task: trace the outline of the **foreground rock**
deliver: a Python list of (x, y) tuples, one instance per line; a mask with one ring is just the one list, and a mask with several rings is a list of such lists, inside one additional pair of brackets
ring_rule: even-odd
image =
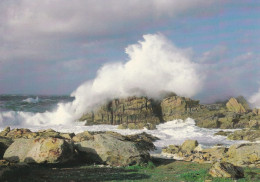
[(240, 167), (235, 166), (229, 163), (219, 162), (215, 162), (211, 168), (210, 167), (209, 173), (212, 177), (216, 177), (231, 178), (243, 178), (244, 176), (244, 172), (242, 168)]
[(260, 144), (258, 143), (248, 143), (244, 144), (237, 144), (233, 145), (228, 149), (226, 158), (223, 159), (223, 160), (231, 163), (238, 166), (247, 166), (256, 167), (260, 167)]
[(69, 142), (63, 139), (48, 137), (49, 138), (27, 139), (19, 139), (15, 140), (5, 152), (4, 155), (4, 159), (5, 159), (11, 162), (16, 162), (37, 163), (63, 163), (68, 161), (74, 157), (74, 154), (73, 145)]
[[(81, 156), (86, 162), (93, 163), (103, 163), (114, 166), (124, 166), (136, 164), (140, 164), (144, 163), (148, 161), (150, 157), (148, 150), (152, 146), (145, 145), (148, 147), (143, 147), (142, 144), (137, 145), (139, 143), (136, 139), (132, 137), (132, 141), (131, 142), (131, 137), (126, 137), (114, 132), (108, 132), (106, 133), (94, 134), (92, 139), (88, 140), (84, 140), (74, 143)], [(148, 142), (143, 140), (142, 140), (142, 142)]]

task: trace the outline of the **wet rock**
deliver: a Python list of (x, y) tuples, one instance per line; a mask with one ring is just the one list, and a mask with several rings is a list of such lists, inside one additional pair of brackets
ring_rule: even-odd
[(16, 162), (37, 163), (63, 163), (69, 161), (74, 155), (73, 144), (63, 139), (48, 137), (49, 138), (27, 139), (16, 139), (7, 149), (4, 154), (4, 159), (5, 159), (11, 162)]
[(244, 172), (242, 168), (240, 167), (235, 166), (229, 163), (223, 162), (217, 162), (213, 164), (209, 171), (209, 174), (213, 177), (233, 178), (243, 178), (244, 176)]

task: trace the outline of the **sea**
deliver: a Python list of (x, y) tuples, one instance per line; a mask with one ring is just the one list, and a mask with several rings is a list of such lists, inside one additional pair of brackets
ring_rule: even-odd
[[(47, 129), (51, 128), (60, 132), (73, 132), (76, 134), (85, 131), (114, 131), (125, 135), (145, 132), (153, 135), (161, 139), (154, 142), (157, 149), (156, 152), (160, 152), (162, 148), (171, 145), (179, 145), (188, 139), (197, 140), (202, 148), (208, 148), (220, 144), (225, 146), (229, 146), (235, 143), (241, 143), (246, 141), (234, 141), (228, 140), (226, 136), (213, 135), (221, 129), (212, 129), (200, 128), (195, 125), (195, 121), (191, 118), (187, 118), (186, 120), (176, 120), (170, 121), (157, 125), (157, 129), (153, 130), (142, 129), (136, 130), (125, 129), (123, 130), (119, 129), (114, 125), (104, 125), (84, 126), (85, 122), (80, 122), (76, 120), (72, 120), (69, 122), (63, 122), (61, 119), (70, 114), (66, 113), (66, 110), (60, 108), (64, 106), (71, 105), (75, 98), (68, 96), (52, 96), (30, 95), (0, 95), (0, 130), (2, 130), (9, 125), (11, 129), (18, 128), (27, 128), (33, 131), (37, 131), (41, 129)], [(227, 129), (224, 131), (235, 131), (231, 129)], [(52, 119), (57, 118), (59, 119)]]

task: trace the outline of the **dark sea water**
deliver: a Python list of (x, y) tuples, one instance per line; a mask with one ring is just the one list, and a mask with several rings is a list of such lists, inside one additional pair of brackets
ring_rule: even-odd
[(74, 98), (69, 96), (47, 96), (27, 95), (0, 95), (0, 112), (7, 111), (19, 111), (35, 113), (41, 113), (54, 110), (58, 103), (65, 103), (73, 101)]

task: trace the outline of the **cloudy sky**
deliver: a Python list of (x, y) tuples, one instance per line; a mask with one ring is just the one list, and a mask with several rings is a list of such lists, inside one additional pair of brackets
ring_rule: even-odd
[(204, 76), (200, 91), (194, 96), (207, 102), (233, 95), (243, 95), (249, 97), (258, 91), (260, 80), (260, 1), (250, 0), (68, 0), (0, 0), (0, 94), (69, 94), (84, 82), (95, 78), (100, 67), (115, 62), (126, 63), (129, 59), (129, 55), (125, 53), (125, 48), (131, 45), (143, 40), (143, 35), (150, 34), (160, 34), (179, 49), (186, 51), (190, 61), (197, 64)]

